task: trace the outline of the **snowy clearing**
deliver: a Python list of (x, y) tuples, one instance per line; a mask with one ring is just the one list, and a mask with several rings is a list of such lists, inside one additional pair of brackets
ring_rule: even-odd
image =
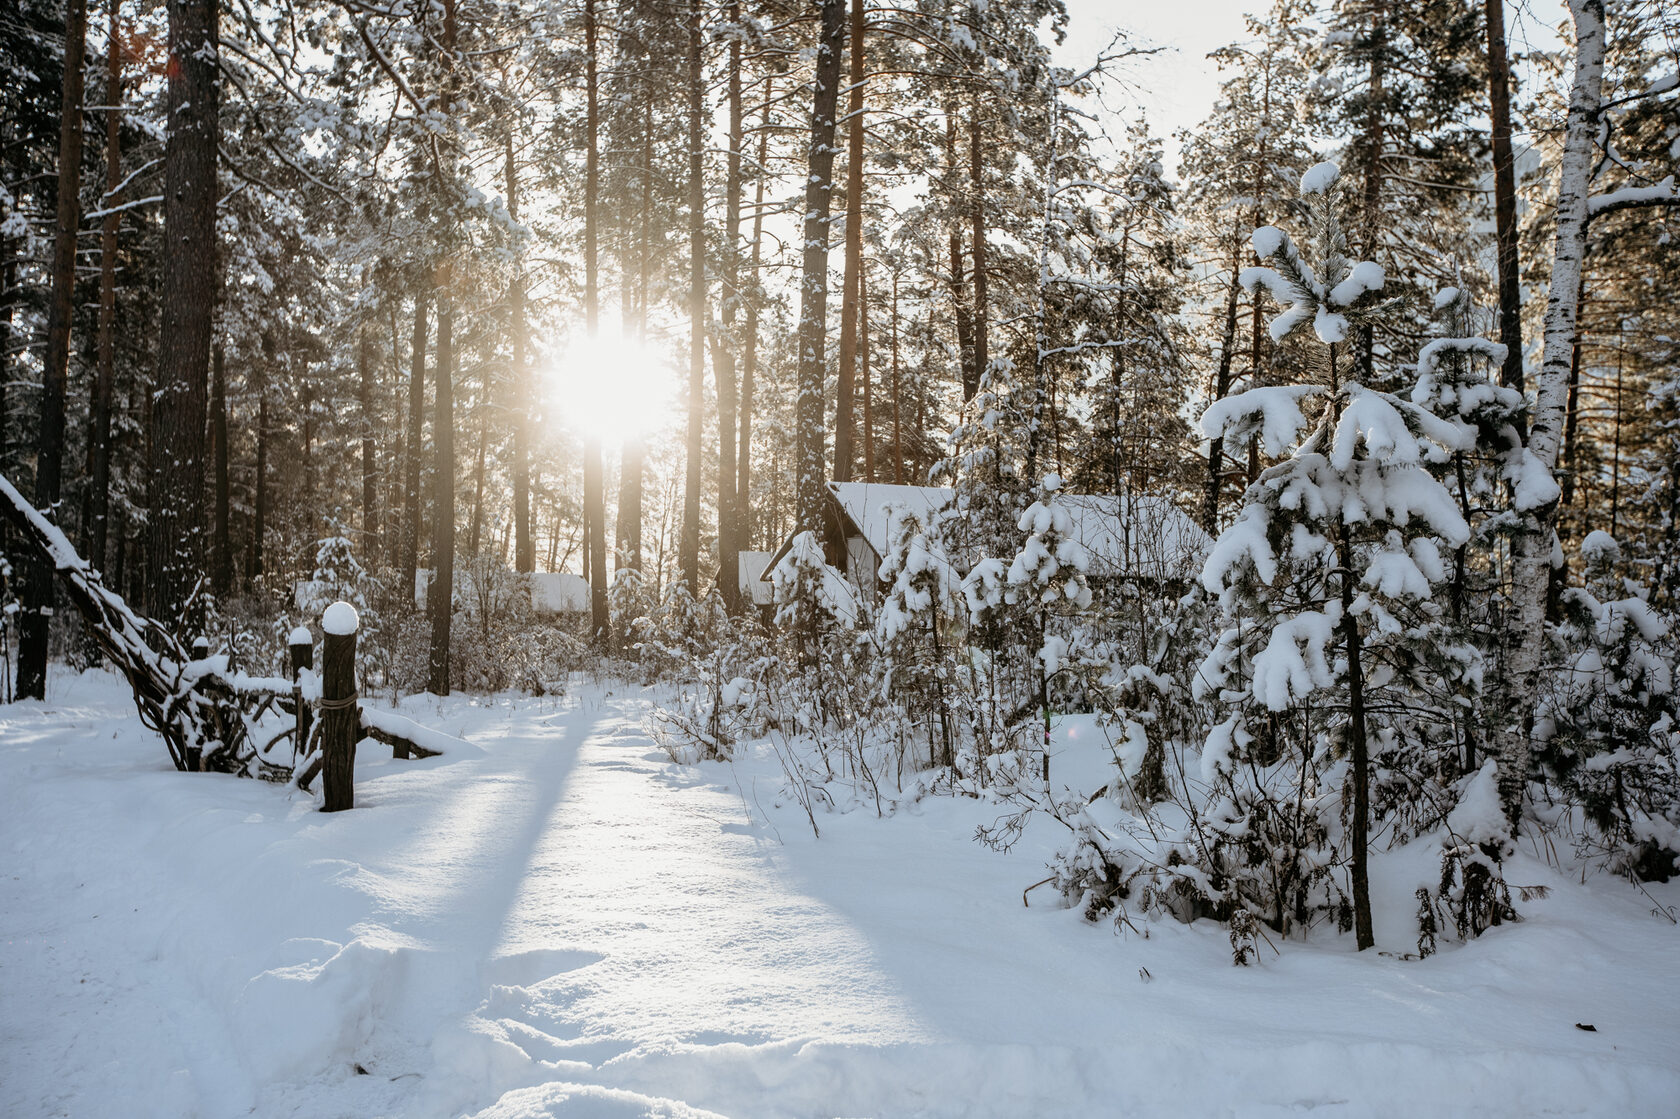
[[(1507, 871), (1510, 882), (1554, 887), (1550, 898), (1520, 905), (1528, 919), (1420, 962), (1353, 952), (1346, 936), (1283, 944), (1249, 968), (1233, 968), (1224, 929), (1151, 922), (1147, 938), (1087, 924), (1037, 891), (1020, 904), (1059, 839), (1042, 820), (1005, 856), (969, 838), (998, 811), (970, 800), (926, 799), (883, 821), (868, 810), (822, 816), (819, 842), (796, 806), (775, 806), (782, 775), (773, 757), (679, 769), (650, 740), (640, 691), (586, 687), (567, 699), (410, 699), (403, 711), (481, 748), (482, 754), (395, 763), (370, 744), (359, 759), (356, 811), (327, 817), (311, 798), (260, 782), (175, 773), (115, 677), (98, 672), (54, 677), (47, 704), (16, 704), (0, 720), (0, 1100), (3, 1116), (657, 1116), (1386, 1115), (1672, 1115), (1680, 1094), (1680, 932), (1637, 889), (1601, 876), (1579, 885), (1525, 853)], [(1397, 955), (1414, 949), (1409, 894), (1384, 895), (1377, 863), (1377, 946)], [(1680, 903), (1680, 884), (1650, 887), (1657, 903)]]

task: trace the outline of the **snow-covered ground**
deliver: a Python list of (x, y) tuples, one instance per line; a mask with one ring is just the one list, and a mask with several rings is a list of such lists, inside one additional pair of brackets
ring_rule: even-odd
[(1673, 883), (1646, 896), (1616, 880), (1571, 878), (1527, 857), (1509, 877), (1555, 890), (1522, 906), (1529, 920), (1420, 962), (1396, 958), (1413, 947), (1408, 888), (1379, 912), (1379, 954), (1355, 955), (1348, 937), (1286, 943), (1251, 968), (1232, 968), (1227, 936), (1211, 924), (1147, 923), (1148, 938), (1085, 923), (1038, 890), (1021, 904), (1056, 841), (1054, 822), (1035, 825), (1010, 855), (989, 852), (970, 838), (998, 809), (953, 798), (926, 799), (883, 821), (868, 809), (824, 816), (817, 841), (798, 807), (775, 807), (781, 772), (772, 757), (679, 770), (649, 740), (646, 699), (633, 688), (585, 689), (569, 699), (411, 699), (404, 711), (481, 747), (482, 754), (397, 763), (370, 747), (359, 762), (356, 811), (324, 816), (312, 799), (257, 782), (176, 774), (111, 675), (55, 676), (49, 702), (0, 710), (0, 1116), (784, 1116), (1429, 1115), (1674, 1115), (1680, 1112), (1680, 930), (1652, 909), (1680, 901)]

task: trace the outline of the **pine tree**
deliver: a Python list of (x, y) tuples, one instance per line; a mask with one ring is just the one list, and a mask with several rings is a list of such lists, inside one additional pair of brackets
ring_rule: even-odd
[[(1279, 929), (1315, 904), (1305, 896), (1315, 876), (1307, 850), (1331, 843), (1327, 804), (1290, 800), (1285, 788), (1312, 775), (1325, 782), (1345, 759), (1345, 855), (1350, 869), (1349, 918), (1361, 949), (1373, 946), (1367, 865), (1372, 745), (1391, 707), (1373, 702), (1384, 681), (1447, 670), (1467, 658), (1448, 647), (1433, 591), (1447, 577), (1442, 551), (1464, 543), (1469, 530), (1454, 500), (1426, 465), (1460, 447), (1461, 431), (1412, 403), (1352, 381), (1347, 354), (1351, 331), (1383, 311), (1384, 271), (1372, 262), (1348, 260), (1336, 165), (1320, 163), (1301, 180), (1310, 238), (1304, 255), (1281, 229), (1265, 226), (1254, 234), (1254, 249), (1270, 266), (1245, 272), (1245, 286), (1262, 286), (1288, 307), (1271, 322), (1277, 341), (1309, 325), (1324, 349), (1325, 382), (1255, 388), (1216, 403), (1202, 419), (1208, 436), (1261, 434), (1269, 454), (1286, 456), (1251, 487), (1237, 521), (1222, 533), (1203, 571), (1204, 586), (1221, 597), (1228, 625), (1202, 673), (1233, 709), (1204, 747), (1204, 773), (1237, 806), (1210, 825), (1236, 848), (1294, 835), (1270, 861), (1271, 886), (1263, 878), (1237, 887)], [(1301, 408), (1309, 402), (1320, 410), (1310, 423)]]

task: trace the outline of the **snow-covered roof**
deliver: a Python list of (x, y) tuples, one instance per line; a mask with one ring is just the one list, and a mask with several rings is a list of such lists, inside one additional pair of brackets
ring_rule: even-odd
[[(1181, 579), (1194, 577), (1213, 540), (1169, 498), (1152, 495), (1061, 494), (1056, 499), (1071, 515), (1075, 535), (1091, 556), (1091, 574), (1099, 576), (1137, 576)], [(852, 482), (828, 484), (843, 513), (879, 558), (886, 553), (888, 540), (888, 509), (897, 505), (916, 513), (922, 521), (951, 502), (955, 492), (949, 488)]]
[[(532, 610), (538, 614), (586, 613), (591, 609), (589, 584), (582, 576), (571, 572), (536, 572), (528, 575)], [(426, 608), (427, 591), (432, 575), (429, 570), (419, 569), (416, 573), (415, 596), (417, 607)]]
[(756, 606), (772, 605), (774, 601), (774, 587), (765, 577), (773, 552), (741, 550), (738, 554), (738, 585), (741, 596)]
[(538, 572), (529, 575), (532, 610), (539, 614), (586, 613), (591, 609), (589, 582), (580, 575), (570, 572)]

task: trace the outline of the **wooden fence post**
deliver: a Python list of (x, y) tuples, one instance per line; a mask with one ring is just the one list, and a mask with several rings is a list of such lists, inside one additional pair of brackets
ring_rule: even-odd
[(353, 808), (354, 751), (360, 732), (360, 716), (355, 680), (355, 651), (359, 621), (358, 613), (350, 604), (340, 601), (329, 606), (323, 615), (322, 719), (324, 811), (333, 812)]
[(294, 764), (300, 756), (307, 756), (308, 740), (312, 724), (312, 709), (303, 699), (300, 680), (301, 671), (313, 668), (313, 639), (309, 629), (300, 625), (291, 632), (288, 639), (291, 666), (292, 696), (296, 720), (296, 731), (293, 750)]

